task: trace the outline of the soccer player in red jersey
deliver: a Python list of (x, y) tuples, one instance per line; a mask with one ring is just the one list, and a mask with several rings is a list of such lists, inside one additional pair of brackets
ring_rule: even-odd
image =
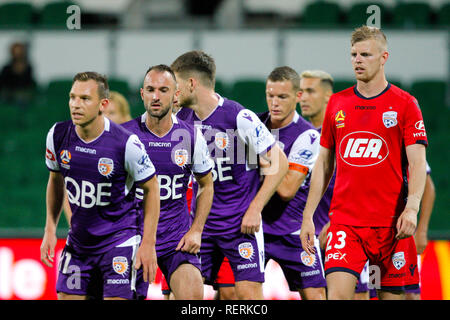
[(328, 299), (352, 299), (356, 282), (365, 263), (369, 260), (372, 283), (377, 288), (379, 299), (404, 299), (404, 289), (417, 287), (419, 281), (416, 251), (413, 235), (417, 224), (417, 216), (426, 178), (426, 163), (425, 150), (427, 139), (421, 112), (416, 99), (406, 92), (387, 82), (384, 68), (389, 56), (385, 35), (379, 28), (363, 26), (354, 31), (351, 38), (351, 60), (356, 79), (356, 85), (331, 96), (326, 111), (322, 131), (320, 152), (313, 173), (300, 236), (306, 252), (313, 252), (314, 227), (313, 214), (331, 178), (336, 160), (336, 181), (330, 209), (330, 226), (327, 236), (325, 259), (325, 269), (328, 291)]

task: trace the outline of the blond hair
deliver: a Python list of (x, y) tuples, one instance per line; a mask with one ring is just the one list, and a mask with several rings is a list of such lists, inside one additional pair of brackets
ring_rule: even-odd
[(333, 90), (334, 79), (333, 78), (330, 74), (324, 71), (320, 70), (304, 70), (300, 75), (300, 79), (307, 78), (321, 79), (320, 80), (320, 84), (324, 87)]
[(363, 25), (362, 27), (356, 28), (353, 32), (351, 36), (351, 45), (353, 46), (355, 43), (368, 40), (376, 40), (378, 43), (382, 51), (386, 51), (387, 49), (387, 40), (385, 35), (380, 29), (376, 27), (368, 26)]
[(109, 100), (113, 102), (118, 108), (118, 111), (123, 118), (127, 121), (131, 120), (132, 118), (130, 112), (129, 104), (125, 97), (120, 93), (116, 91), (110, 91), (109, 96), (110, 94)]

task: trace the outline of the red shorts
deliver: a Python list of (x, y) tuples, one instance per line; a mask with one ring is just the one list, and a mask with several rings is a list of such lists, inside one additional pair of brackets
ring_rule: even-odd
[(417, 266), (417, 253), (413, 236), (405, 239), (397, 240), (395, 236), (397, 232), (396, 228), (386, 227), (360, 227), (335, 224), (331, 223), (328, 231), (325, 255), (325, 274), (340, 271), (348, 272), (354, 275), (359, 279), (360, 274), (367, 260), (369, 260), (369, 286), (384, 290), (397, 290), (412, 289), (419, 286), (419, 274)]
[(227, 257), (224, 257), (224, 259), (217, 274), (217, 276), (213, 286), (216, 290), (219, 287), (234, 286), (235, 282), (234, 275)]

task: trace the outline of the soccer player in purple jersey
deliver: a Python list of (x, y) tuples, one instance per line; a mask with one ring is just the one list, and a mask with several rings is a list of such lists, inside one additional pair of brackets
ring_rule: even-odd
[(301, 95), (300, 88), (300, 78), (297, 72), (288, 66), (276, 67), (269, 75), (266, 82), (266, 98), (269, 111), (260, 115), (261, 119), (265, 124), (278, 138), (280, 146), (288, 156), (289, 170), (274, 194), (262, 212), (266, 260), (273, 259), (281, 266), (291, 291), (298, 291), (303, 300), (325, 300), (326, 296), (325, 288), (326, 284), (323, 267), (319, 250), (319, 241), (316, 240), (317, 251), (313, 254), (307, 254), (302, 248), (301, 242), (299, 237), (303, 210), (307, 198), (309, 187), (309, 178), (318, 154), (320, 135), (311, 124), (302, 118), (296, 111), (296, 107)]
[[(159, 215), (159, 188), (154, 167), (138, 137), (102, 115), (108, 106), (109, 89), (106, 78), (95, 72), (84, 72), (75, 75), (69, 97), (69, 105), (72, 120), (56, 123), (48, 132), (46, 146), (46, 164), (50, 172), (46, 193), (47, 209), (45, 232), (41, 246), (41, 260), (48, 266), (52, 267), (54, 260), (54, 250), (56, 243), (56, 228), (60, 215), (66, 188), (72, 214), (71, 225), (64, 250), (61, 257), (56, 288), (59, 299), (86, 299), (90, 296), (97, 296), (100, 288), (104, 299), (131, 299), (138, 298), (136, 291), (139, 281), (152, 282), (155, 277), (157, 267), (155, 246), (156, 238), (156, 229)], [(142, 233), (139, 223), (140, 219), (134, 189), (135, 183), (144, 190), (144, 224)]]
[[(179, 119), (173, 114), (172, 109), (175, 95), (177, 91), (177, 83), (173, 71), (167, 65), (157, 65), (149, 68), (144, 79), (141, 95), (146, 111), (143, 115), (124, 124), (124, 127), (137, 135), (143, 143), (156, 168), (160, 188), (161, 206), (156, 245), (158, 264), (166, 279), (175, 298), (179, 300), (203, 299), (203, 284), (200, 260), (198, 256), (201, 244), (201, 236), (205, 222), (208, 216), (213, 197), (212, 163), (206, 143), (200, 131), (193, 126)], [(199, 187), (197, 194), (195, 215), (191, 225), (186, 198), (190, 175), (194, 175)]]
[[(306, 117), (316, 129), (320, 132), (321, 130), (325, 114), (326, 107), (333, 92), (333, 88), (334, 80), (330, 74), (321, 70), (305, 70), (300, 75), (300, 90), (301, 94), (300, 101), (302, 116)], [(334, 187), (335, 175), (334, 174), (314, 214), (313, 219), (315, 227), (316, 237), (318, 237), (323, 254), (324, 254), (325, 244), (327, 237), (327, 232), (329, 225), (329, 210)], [(369, 274), (368, 265), (366, 265), (361, 275), (355, 290), (355, 300), (369, 300), (369, 292), (368, 288)]]
[[(204, 228), (201, 250), (202, 272), (206, 284), (212, 284), (216, 277), (224, 256), (228, 258), (235, 277), (236, 294), (239, 299), (263, 299), (262, 282), (264, 282), (264, 242), (261, 224), (261, 213), (264, 206), (273, 194), (287, 171), (287, 159), (284, 153), (276, 144), (274, 138), (255, 114), (234, 101), (221, 97), (214, 91), (216, 66), (213, 58), (202, 51), (190, 51), (178, 57), (171, 66), (176, 75), (179, 86), (180, 94), (178, 99), (181, 109), (177, 114), (178, 118), (184, 119), (201, 129), (209, 147), (215, 166), (213, 170), (214, 186), (214, 197), (212, 207)], [(260, 185), (260, 178), (258, 156), (266, 159), (271, 165), (265, 170), (264, 182)]]

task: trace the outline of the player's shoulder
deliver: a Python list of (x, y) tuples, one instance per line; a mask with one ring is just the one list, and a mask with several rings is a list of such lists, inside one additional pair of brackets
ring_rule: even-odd
[(189, 108), (185, 107), (181, 107), (176, 114), (175, 114), (177, 118), (182, 120), (186, 121), (192, 117), (193, 115), (193, 110)]
[(106, 124), (105, 129), (108, 134), (104, 137), (110, 141), (122, 146), (126, 146), (126, 145), (132, 136), (137, 136), (136, 134), (129, 129), (120, 124), (115, 123), (106, 118), (104, 120), (110, 123)]
[(356, 95), (355, 92), (355, 85), (340, 91), (336, 92), (332, 94), (330, 100), (331, 98), (336, 99), (345, 99), (352, 98)]
[(73, 126), (73, 122), (70, 120), (65, 120), (67, 121), (62, 121), (54, 123), (52, 127), (49, 129), (56, 133), (57, 132), (65, 131)]
[(312, 124), (297, 113), (296, 112), (294, 119), (294, 127), (299, 131), (303, 131), (312, 130), (317, 132), (317, 131)]
[(141, 119), (142, 116), (140, 116), (138, 117), (128, 121), (121, 124), (121, 126), (127, 130), (132, 132), (140, 127)]
[(195, 125), (190, 122), (189, 122), (186, 120), (181, 119), (174, 115), (173, 116), (174, 123), (177, 127), (177, 128), (189, 130), (191, 132), (193, 132), (195, 129)]
[(389, 84), (390, 86), (390, 88), (389, 89), (392, 95), (401, 101), (406, 103), (415, 102), (417, 105), (417, 101), (415, 97), (408, 92), (400, 88), (393, 84)]

